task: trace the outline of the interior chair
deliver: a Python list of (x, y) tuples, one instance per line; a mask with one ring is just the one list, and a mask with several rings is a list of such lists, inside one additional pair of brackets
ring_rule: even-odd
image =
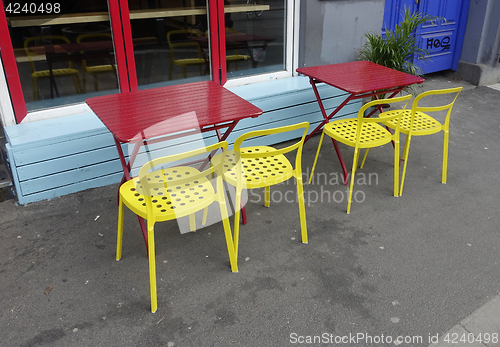
[[(36, 70), (34, 59), (39, 54), (31, 50), (29, 47), (46, 45), (47, 41), (55, 45), (59, 43), (70, 43), (70, 40), (64, 36), (58, 35), (53, 35), (51, 36), (36, 36), (27, 38), (24, 42), (24, 46), (25, 52), (29, 59), (31, 69), (31, 73), (33, 93), (33, 98), (35, 101), (39, 100), (39, 93), (38, 80), (44, 78), (50, 78), (50, 70)], [(68, 64), (68, 68), (53, 68), (52, 71), (54, 78), (58, 76), (72, 76), (77, 95), (81, 93), (79, 74), (79, 71), (73, 67), (73, 63), (69, 60)]]
[(324, 136), (326, 135), (337, 141), (354, 148), (354, 153), (350, 183), (347, 213), (350, 214), (354, 181), (360, 153), (360, 149), (366, 148), (366, 152), (360, 167), (363, 168), (368, 152), (369, 148), (378, 147), (393, 141), (394, 143), (394, 196), (398, 196), (399, 186), (399, 126), (400, 120), (403, 110), (386, 116), (383, 119), (387, 121), (393, 120), (395, 125), (395, 132), (392, 133), (380, 124), (381, 118), (376, 117), (364, 118), (365, 109), (366, 110), (373, 106), (400, 102), (404, 102), (404, 109), (407, 105), (412, 95), (405, 96), (387, 99), (374, 100), (363, 105), (358, 112), (357, 118), (346, 118), (333, 121), (325, 124), (319, 143), (312, 169), (309, 183), (311, 183)]
[(202, 51), (200, 45), (196, 42), (189, 40), (188, 36), (201, 36), (200, 30), (172, 30), (167, 33), (167, 41), (170, 51), (169, 74), (169, 79), (172, 79), (173, 66), (176, 65), (183, 68), (183, 77), (187, 79), (187, 66), (198, 66), (200, 75), (202, 75), (202, 69), (207, 63), (206, 59), (202, 56)]
[[(251, 59), (251, 56), (246, 54), (241, 54), (239, 53), (239, 49), (234, 49), (232, 53), (234, 54), (226, 54), (226, 60), (228, 67), (230, 62), (235, 62), (235, 69), (237, 72), (238, 68), (238, 61)], [(226, 28), (226, 35), (236, 35), (240, 34), (239, 32), (235, 30), (230, 28)], [(226, 49), (228, 49), (227, 46)]]
[[(100, 74), (112, 72), (116, 75), (116, 64), (104, 64), (92, 65), (87, 62), (87, 60), (82, 60), (82, 68), (83, 72), (82, 79), (83, 91), (86, 92), (86, 73), (92, 75), (94, 82), (94, 87), (95, 91), (99, 91), (99, 87), (98, 76)], [(112, 41), (112, 35), (109, 33), (95, 33), (93, 34), (85, 34), (79, 35), (76, 39), (77, 43), (92, 41), (102, 41), (107, 40)], [(108, 59), (114, 59), (111, 55)], [(117, 85), (118, 88), (118, 80), (116, 79)]]
[[(222, 150), (222, 157), (226, 153), (228, 144), (225, 140), (213, 145), (183, 153), (154, 159), (142, 166), (137, 177), (126, 182), (119, 188), (119, 209), (116, 260), (120, 260), (122, 252), (124, 205), (133, 212), (146, 220), (147, 224), (151, 306), (151, 312), (157, 311), (157, 304), (154, 227), (156, 222), (178, 219), (182, 217), (188, 216), (191, 230), (196, 230), (195, 212), (203, 210), (203, 224), (206, 223), (208, 206), (215, 202), (219, 204), (220, 212), (232, 271), (237, 272), (236, 244), (233, 242), (223, 187), (222, 174), (223, 161), (211, 162), (203, 167), (186, 166), (186, 162), (192, 163), (194, 159), (200, 163), (200, 156), (206, 159), (213, 151)], [(185, 163), (180, 166), (172, 166), (180, 162)]]
[[(411, 110), (404, 110), (399, 128), (400, 132), (406, 135), (403, 157), (404, 161), (403, 171), (401, 180), (400, 195), (402, 195), (408, 159), (410, 143), (412, 136), (420, 136), (433, 134), (444, 131), (444, 138), (442, 164), (442, 183), (446, 183), (447, 179), (448, 148), (449, 136), (449, 126), (451, 110), (458, 96), (463, 88), (460, 87), (446, 89), (426, 91), (417, 96), (413, 101)], [(446, 115), (442, 124), (437, 120), (426, 113), (431, 112), (438, 112), (440, 111), (446, 111)], [(441, 98), (448, 93), (449, 96), (445, 104), (438, 101), (438, 106), (429, 106), (437, 103), (430, 100), (439, 100), (431, 96), (440, 96)], [(389, 119), (383, 122), (387, 126), (394, 129), (397, 125), (394, 121)], [(392, 110), (384, 112), (379, 116), (383, 117), (400, 112), (400, 110)], [(425, 106), (421, 104), (425, 102)]]
[[(225, 155), (223, 173), (224, 180), (236, 188), (234, 224), (234, 243), (237, 257), (238, 249), (240, 214), (242, 194), (243, 189), (265, 188), (265, 206), (270, 207), (270, 186), (275, 185), (295, 177), (297, 189), (302, 242), (307, 244), (308, 240), (303, 189), (301, 163), (303, 143), (309, 127), (309, 122), (303, 122), (298, 124), (263, 130), (250, 131), (238, 137), (235, 142), (233, 150), (228, 151)], [(262, 136), (271, 136), (286, 133), (296, 132), (297, 136), (301, 136), (299, 140), (283, 148), (279, 149), (268, 146), (257, 146), (241, 147), (244, 141), (262, 140)], [(295, 168), (284, 154), (295, 151)], [(221, 153), (214, 160), (221, 161)]]

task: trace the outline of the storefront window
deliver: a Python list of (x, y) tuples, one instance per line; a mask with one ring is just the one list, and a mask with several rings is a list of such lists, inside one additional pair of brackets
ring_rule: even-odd
[(18, 97), (15, 103), (17, 120), (23, 119), (27, 113), (36, 113), (35, 120), (52, 116), (53, 108), (58, 108), (59, 115), (74, 112), (61, 106), (74, 105), (79, 108), (88, 97), (204, 80), (213, 80), (229, 86), (252, 83), (275, 78), (290, 77), (292, 73), (292, 44), (294, 15), (293, 0), (60, 0), (51, 3), (38, 3), (4, 1), (3, 5), (14, 54), (9, 51), (6, 73), (17, 76), (14, 70), (17, 65), (19, 81), (11, 92), (18, 96), (21, 89), (24, 100)]
[(24, 97), (28, 111), (38, 110), (58, 106), (83, 102), (88, 97), (100, 94), (118, 92), (118, 79), (107, 4), (107, 0), (76, 1), (70, 0), (59, 0), (55, 2), (37, 3), (17, 2), (5, 2), (4, 6)]
[(210, 57), (206, 33), (208, 29), (207, 0), (129, 0), (129, 5), (132, 35), (134, 46), (134, 54), (139, 88), (150, 88), (155, 86), (204, 80), (211, 80), (210, 67)]
[(271, 73), (285, 70), (286, 66), (285, 58), (287, 13), (287, 0), (225, 0), (226, 44), (226, 62), (228, 80), (243, 77)]

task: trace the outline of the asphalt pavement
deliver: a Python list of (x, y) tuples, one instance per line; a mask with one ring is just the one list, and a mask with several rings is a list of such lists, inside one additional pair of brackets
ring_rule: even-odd
[[(144, 242), (135, 215), (127, 210), (125, 218), (123, 257), (118, 263), (115, 259), (117, 212), (117, 185), (93, 189), (20, 207), (13, 197), (0, 203), (0, 346), (253, 346), (500, 346), (500, 216), (498, 211), (500, 187), (500, 141), (500, 90), (484, 86), (476, 87), (440, 74), (426, 76), (424, 90), (463, 85), (464, 89), (457, 100), (451, 116), (450, 147), (447, 184), (441, 184), (442, 134), (412, 139), (404, 194), (397, 198), (392, 196), (392, 147), (388, 145), (371, 150), (364, 167), (356, 175), (355, 198), (350, 215), (346, 213), (346, 187), (341, 183), (340, 168), (331, 143), (325, 140), (313, 183), (304, 185), (309, 244), (301, 244), (298, 208), (294, 197), (294, 181), (274, 187), (270, 208), (262, 205), (263, 192), (259, 190), (250, 195), (247, 205), (248, 223), (240, 228), (239, 273), (231, 273), (221, 224), (217, 223), (192, 233), (180, 234), (176, 221), (156, 224), (156, 249), (158, 292), (158, 312), (150, 313), (148, 264)], [(309, 175), (319, 139), (318, 134), (304, 145), (303, 167), (305, 178)], [(352, 149), (339, 145), (349, 168), (352, 161)]]

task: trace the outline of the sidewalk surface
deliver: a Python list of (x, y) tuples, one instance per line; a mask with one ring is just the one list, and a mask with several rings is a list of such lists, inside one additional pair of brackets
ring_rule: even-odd
[[(340, 167), (331, 143), (325, 140), (319, 160), (314, 183), (305, 186), (306, 208), (309, 244), (300, 243), (298, 208), (289, 191), (295, 192), (294, 181), (274, 187), (271, 206), (264, 208), (262, 190), (251, 194), (247, 206), (248, 224), (240, 227), (239, 273), (231, 273), (221, 224), (217, 223), (193, 233), (180, 234), (176, 221), (156, 224), (156, 250), (158, 290), (158, 312), (150, 313), (148, 264), (144, 242), (135, 215), (126, 210), (122, 260), (115, 261), (117, 210), (116, 198), (117, 184), (20, 207), (13, 198), (0, 203), (0, 346), (169, 346), (430, 346), (500, 346), (500, 215), (498, 211), (500, 187), (500, 141), (500, 90), (488, 87), (477, 87), (435, 74), (426, 76), (424, 90), (464, 85), (464, 90), (456, 101), (451, 120), (448, 184), (441, 184), (442, 134), (412, 139), (403, 196), (392, 197), (392, 147), (388, 145), (371, 150), (365, 165), (356, 175), (355, 198), (350, 215), (346, 214), (346, 187), (341, 184)], [(305, 177), (309, 176), (320, 135), (304, 144), (303, 169)], [(352, 162), (352, 149), (340, 145), (348, 169)]]

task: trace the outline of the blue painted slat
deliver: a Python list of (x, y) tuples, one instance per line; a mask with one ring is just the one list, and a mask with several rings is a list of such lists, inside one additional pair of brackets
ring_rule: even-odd
[(46, 190), (23, 196), (22, 200), (19, 198), (19, 203), (24, 205), (30, 203), (54, 198), (69, 194), (75, 193), (81, 191), (88, 189), (101, 187), (113, 184), (119, 182), (122, 176), (120, 172), (115, 174), (98, 177), (88, 180), (74, 183), (54, 189)]
[(84, 167), (59, 173), (22, 182), (21, 183), (20, 187), (24, 195), (32, 194), (41, 191), (48, 190), (78, 182), (89, 180), (97, 177), (110, 175), (118, 173), (123, 173), (119, 160), (114, 160), (108, 162), (96, 164), (89, 167)]
[(93, 134), (105, 132), (106, 130), (103, 124), (92, 112), (79, 114), (56, 118), (27, 123), (23, 123), (13, 126), (5, 127), (6, 138), (13, 148), (20, 146), (40, 146), (52, 144), (56, 141), (61, 142), (71, 139), (84, 137)]
[(98, 149), (113, 146), (114, 148), (114, 141), (112, 135), (108, 131), (105, 133), (93, 136), (88, 136), (68, 141), (58, 142), (42, 146), (34, 144), (30, 147), (23, 146), (22, 148), (14, 147), (13, 150), (14, 158), (17, 166), (25, 165), (38, 162), (48, 161), (54, 159), (86, 152)]

